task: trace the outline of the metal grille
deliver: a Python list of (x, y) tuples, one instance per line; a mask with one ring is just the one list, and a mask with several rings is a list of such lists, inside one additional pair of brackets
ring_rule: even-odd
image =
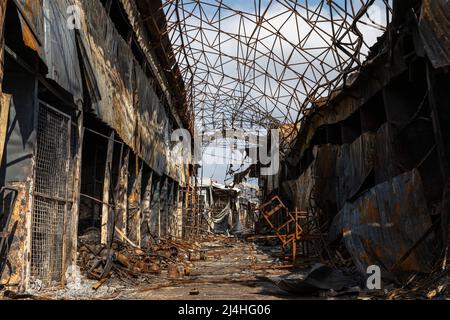
[(41, 102), (39, 106), (37, 137), (37, 147), (35, 181), (34, 204), (32, 223), (32, 247), (31, 272), (33, 278), (41, 280), (44, 285), (49, 286), (56, 282), (61, 281), (62, 275), (63, 247), (64, 223), (69, 204), (68, 195), (70, 156), (70, 117)]
[(46, 285), (50, 285), (53, 281), (57, 282), (61, 280), (62, 268), (62, 256), (65, 203), (59, 202), (36, 196), (34, 204), (34, 209), (32, 239), (32, 256), (33, 276), (42, 281)]

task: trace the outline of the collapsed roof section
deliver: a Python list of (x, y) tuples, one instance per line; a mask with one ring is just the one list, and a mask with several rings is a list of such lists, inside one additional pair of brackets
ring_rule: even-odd
[(301, 121), (305, 111), (319, 98), (328, 96), (331, 91), (340, 85), (350, 73), (360, 68), (377, 36), (382, 34), (390, 21), (392, 3), (387, 0), (292, 1), (280, 0), (241, 2), (207, 0), (203, 1), (177, 0), (165, 0), (162, 5), (168, 20), (168, 32), (181, 73), (190, 93), (189, 97), (193, 106), (198, 126), (215, 129), (221, 128), (254, 127), (272, 128)]

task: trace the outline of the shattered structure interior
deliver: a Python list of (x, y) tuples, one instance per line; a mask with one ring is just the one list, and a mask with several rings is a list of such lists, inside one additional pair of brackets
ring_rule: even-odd
[[(257, 0), (253, 1), (211, 0), (0, 0), (0, 187), (0, 289), (4, 298), (75, 299), (225, 299), (263, 299), (309, 297), (347, 297), (364, 299), (449, 298), (450, 124), (450, 3), (445, 0)], [(206, 149), (205, 134), (220, 133), (235, 132), (234, 138), (215, 141), (223, 148), (242, 146), (243, 159), (254, 161), (223, 174), (232, 175), (232, 184), (204, 176), (205, 164), (196, 162), (195, 145)], [(368, 270), (375, 266), (381, 271), (382, 288), (368, 288)], [(258, 132), (259, 139), (253, 144), (236, 132)], [(254, 157), (251, 149), (268, 153), (272, 163)], [(277, 170), (271, 174), (264, 174), (275, 161)]]

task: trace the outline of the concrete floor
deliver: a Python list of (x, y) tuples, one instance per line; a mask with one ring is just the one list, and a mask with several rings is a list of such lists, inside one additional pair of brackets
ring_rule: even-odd
[(289, 273), (289, 270), (274, 268), (274, 258), (256, 247), (253, 243), (247, 243), (236, 240), (231, 244), (223, 245), (219, 242), (202, 243), (202, 248), (208, 250), (208, 260), (194, 262), (194, 269), (189, 277), (163, 287), (147, 286), (143, 285), (139, 289), (123, 290), (117, 298), (122, 299), (178, 300), (213, 300), (217, 299), (224, 300), (235, 299), (244, 300), (248, 299), (255, 300), (278, 299), (289, 298), (275, 285), (265, 277), (274, 277)]
[(192, 262), (192, 269), (190, 275), (178, 280), (169, 279), (166, 269), (160, 275), (147, 276), (141, 279), (135, 279), (128, 283), (114, 277), (109, 280), (96, 291), (92, 290), (92, 286), (97, 282), (80, 277), (80, 282), (75, 285), (68, 285), (62, 289), (48, 289), (32, 293), (32, 299), (45, 300), (135, 300), (262, 300), (291, 299), (300, 298), (285, 293), (274, 284), (271, 279), (291, 273), (269, 249), (274, 250), (274, 247), (268, 248), (257, 247), (254, 243), (241, 241), (235, 238), (218, 237), (198, 243), (202, 249), (208, 253), (205, 261)]
[[(80, 282), (75, 286), (68, 285), (63, 289), (46, 290), (32, 293), (31, 299), (68, 300), (236, 300), (323, 299), (352, 299), (356, 298), (366, 300), (374, 298), (388, 299), (392, 295), (380, 296), (376, 291), (374, 296), (370, 293), (362, 294), (358, 297), (347, 295), (331, 295), (324, 292), (319, 296), (300, 296), (287, 293), (279, 288), (274, 281), (285, 276), (292, 277), (303, 277), (309, 265), (305, 264), (299, 266), (304, 268), (293, 270), (280, 263), (276, 253), (272, 251), (278, 247), (260, 247), (250, 242), (241, 241), (235, 238), (219, 238), (198, 243), (199, 247), (207, 252), (207, 260), (192, 262), (192, 269), (190, 275), (178, 280), (169, 279), (167, 271), (164, 271), (160, 274), (129, 280), (113, 277), (96, 291), (92, 290), (92, 286), (96, 281), (89, 280), (84, 277), (80, 277)], [(408, 292), (401, 292), (391, 291), (395, 298), (415, 298)], [(438, 283), (447, 289), (450, 282)]]
[(271, 246), (267, 247), (259, 246), (252, 242), (243, 241), (236, 238), (213, 236), (207, 239), (194, 244), (202, 252), (206, 252), (206, 260), (191, 261), (191, 271), (189, 275), (177, 280), (169, 278), (167, 270), (163, 270), (160, 274), (154, 275), (145, 274), (136, 278), (120, 278), (116, 273), (97, 290), (93, 290), (92, 286), (98, 282), (80, 276), (76, 284), (67, 284), (63, 289), (46, 289), (42, 291), (32, 292), (32, 299), (67, 300), (253, 300), (338, 299), (347, 299), (351, 297), (340, 297), (328, 295), (323, 291), (317, 292), (315, 296), (301, 296), (288, 293), (282, 290), (275, 283), (282, 278), (303, 278), (315, 262), (297, 261), (297, 269), (280, 261), (281, 254), (279, 246)]

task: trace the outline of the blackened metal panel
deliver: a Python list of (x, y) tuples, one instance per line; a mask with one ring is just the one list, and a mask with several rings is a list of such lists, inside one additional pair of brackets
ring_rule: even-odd
[(401, 172), (398, 166), (398, 160), (397, 153), (401, 151), (397, 149), (400, 146), (394, 144), (394, 136), (396, 133), (395, 127), (388, 123), (383, 124), (377, 132), (376, 139), (375, 169), (375, 182), (380, 183), (388, 180), (392, 177), (398, 176)]
[(282, 183), (282, 187), (285, 195), (292, 201), (292, 207), (301, 210), (307, 210), (309, 207), (309, 198), (312, 192), (313, 188), (313, 165), (311, 165), (298, 179), (294, 180), (290, 180)]
[[(365, 274), (369, 265), (377, 265), (389, 271), (397, 262), (428, 230), (432, 225), (423, 190), (421, 177), (417, 170), (413, 170), (376, 186), (352, 203), (347, 202), (344, 207), (334, 220), (330, 232), (330, 240), (335, 239), (339, 235), (343, 235), (344, 242), (356, 265), (361, 272)], [(432, 239), (428, 238), (398, 267), (397, 271), (411, 271), (430, 272), (431, 264), (433, 257)]]
[[(288, 156), (290, 164), (294, 164), (298, 162), (304, 154), (311, 146), (312, 140), (317, 129), (326, 124), (335, 124), (346, 119), (388, 84), (391, 80), (404, 72), (408, 69), (399, 43), (390, 51), (390, 54), (385, 53), (372, 60), (367, 61), (359, 73), (355, 76), (354, 80), (345, 91), (337, 91), (330, 96), (330, 101), (326, 100), (317, 108), (305, 115), (300, 131), (293, 146), (292, 151)], [(368, 74), (370, 74), (370, 78), (375, 80), (367, 81)]]
[(358, 192), (373, 169), (375, 158), (375, 134), (369, 132), (362, 135), (351, 144), (343, 144), (338, 152), (336, 162), (336, 173), (338, 177), (337, 188), (337, 200), (338, 208), (341, 209), (346, 201)]
[(450, 66), (450, 2), (447, 0), (423, 0), (420, 22), (420, 31), (426, 52), (431, 62), (435, 68), (439, 68), (447, 66)]
[(9, 74), (4, 84), (3, 90), (11, 95), (11, 101), (9, 106), (3, 106), (10, 108), (8, 127), (5, 142), (5, 148), (3, 156), (2, 171), (2, 178), (6, 183), (15, 182), (25, 182), (32, 174), (32, 166), (33, 150), (36, 143), (36, 133), (34, 125), (35, 117), (34, 118), (36, 81), (34, 77), (30, 74), (25, 73), (21, 74), (17, 73), (13, 75)]
[(94, 112), (107, 124), (116, 130), (127, 145), (134, 148), (136, 144), (135, 142), (136, 111), (134, 110), (132, 89), (133, 69), (133, 56), (128, 46), (115, 29), (115, 27), (103, 7), (100, 1), (78, 1), (82, 8), (83, 14), (85, 20), (80, 31), (80, 38), (86, 51), (83, 59), (87, 60), (86, 64), (90, 65), (95, 82), (94, 86), (98, 89), (100, 100), (95, 102), (93, 106)]
[(326, 145), (321, 147), (317, 150), (314, 177), (315, 182), (313, 190), (312, 199), (316, 205), (325, 210), (325, 212), (329, 212), (329, 209), (336, 205), (336, 189), (338, 181), (336, 171), (336, 158), (339, 150), (339, 146), (333, 145)]
[(165, 170), (166, 163), (165, 159), (166, 147), (164, 143), (164, 132), (168, 125), (168, 119), (160, 101), (156, 93), (153, 88), (149, 83), (148, 79), (141, 69), (137, 67), (136, 72), (136, 82), (137, 88), (136, 92), (137, 96), (136, 99), (138, 104), (138, 108), (140, 116), (140, 123), (139, 127), (141, 147), (144, 158), (149, 165), (158, 175), (162, 175)]
[(169, 108), (179, 126), (184, 127), (192, 131), (193, 125), (193, 121), (186, 102), (186, 91), (184, 87), (184, 82), (182, 78), (174, 55), (172, 51), (172, 46), (168, 37), (167, 26), (161, 1), (156, 0), (136, 3), (134, 0), (120, 0), (126, 13), (135, 34), (136, 39), (150, 63), (150, 66), (168, 102)]
[(313, 149), (314, 160), (310, 166), (298, 179), (285, 182), (282, 186), (285, 193), (292, 201), (293, 207), (302, 210), (309, 210), (312, 201), (323, 208), (336, 203), (336, 185), (337, 181), (336, 172), (336, 157), (339, 147), (332, 145), (324, 145)]
[(82, 90), (81, 77), (77, 51), (75, 35), (75, 29), (70, 29), (67, 21), (68, 17), (67, 10), (74, 2), (70, 0), (43, 0), (44, 9), (45, 31), (45, 54), (48, 71), (47, 78), (54, 80), (60, 86), (73, 95), (75, 101), (82, 100)]
[(83, 54), (83, 66), (90, 66), (94, 83), (92, 86), (98, 89), (98, 96), (93, 102), (93, 109), (100, 119), (116, 130), (123, 141), (153, 169), (159, 175), (165, 174), (177, 181), (184, 183), (184, 175), (183, 168), (175, 165), (170, 152), (169, 126), (168, 113), (154, 91), (153, 84), (136, 61), (134, 56), (129, 46), (119, 34), (100, 1), (81, 1), (77, 1), (81, 6), (85, 21), (80, 32), (80, 40), (83, 48), (87, 50)]

